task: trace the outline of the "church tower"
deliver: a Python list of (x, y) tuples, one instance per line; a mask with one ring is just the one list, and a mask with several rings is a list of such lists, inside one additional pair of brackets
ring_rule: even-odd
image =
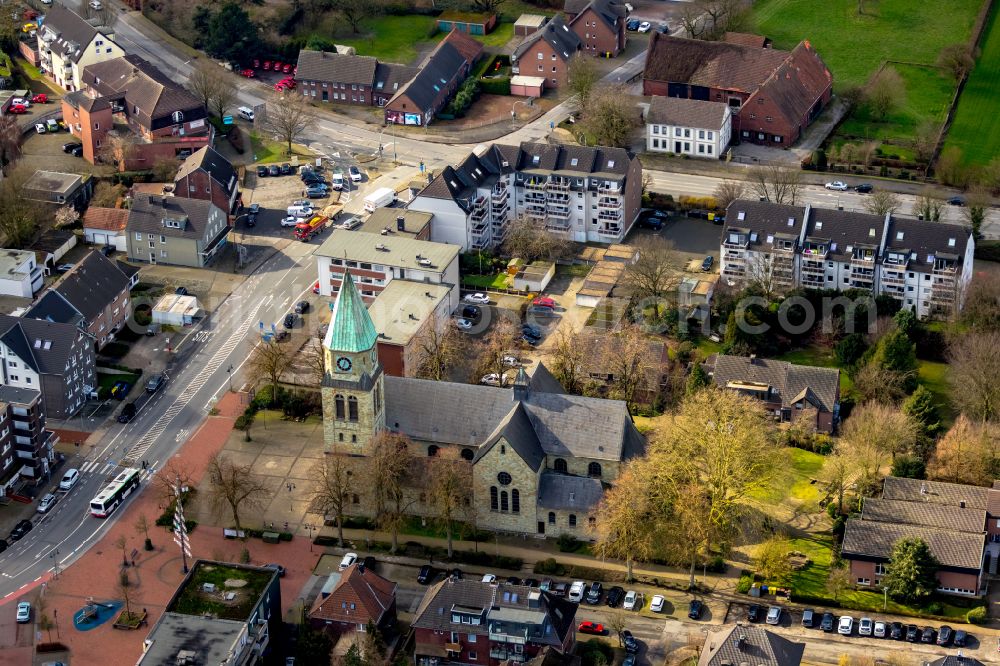
[(349, 272), (345, 270), (340, 290), (335, 301), (330, 324), (323, 343), (325, 372), (322, 387), (325, 450), (367, 456), (372, 435), (385, 427), (384, 376), (377, 355), (377, 331)]

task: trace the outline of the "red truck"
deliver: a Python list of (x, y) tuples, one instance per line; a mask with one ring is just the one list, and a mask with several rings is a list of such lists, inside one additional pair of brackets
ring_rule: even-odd
[(297, 224), (294, 229), (294, 237), (303, 242), (308, 242), (314, 236), (319, 233), (324, 229), (329, 218), (322, 215), (314, 215), (308, 221)]

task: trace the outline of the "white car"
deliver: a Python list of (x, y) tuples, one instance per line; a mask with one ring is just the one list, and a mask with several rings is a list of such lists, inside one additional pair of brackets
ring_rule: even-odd
[(42, 123), (35, 123), (34, 128), (37, 134), (42, 134), (46, 133), (46, 128), (44, 124)]
[(854, 618), (850, 616), (841, 616), (838, 625), (838, 634), (850, 636), (853, 629)]
[(482, 578), (481, 582), (491, 584), (496, 584), (497, 580), (496, 575), (487, 573)]
[(519, 359), (514, 356), (510, 355), (505, 355), (502, 361), (504, 366), (511, 367), (516, 367), (520, 365)]
[(355, 166), (349, 166), (349, 177), (351, 182), (358, 183), (362, 182), (362, 175), (359, 169)]
[(341, 561), (338, 568), (339, 571), (343, 571), (356, 562), (358, 558), (358, 554), (351, 552), (347, 552), (344, 556)]
[(489, 296), (483, 293), (473, 293), (467, 295), (463, 297), (463, 302), (467, 303), (476, 304), (489, 304), (490, 300)]
[(825, 188), (829, 190), (840, 191), (847, 191), (849, 188), (847, 184), (841, 181), (833, 181), (825, 184)]
[(90, 8), (95, 9), (93, 10), (98, 10), (102, 9), (102, 3), (98, 0), (90, 0), (89, 4)]
[(652, 597), (650, 605), (650, 611), (655, 613), (659, 613), (663, 611), (665, 604), (665, 596), (657, 594)]
[(858, 634), (862, 636), (871, 636), (873, 629), (873, 622), (870, 618), (866, 617), (862, 617), (859, 622), (858, 627)]
[(626, 593), (623, 604), (623, 608), (626, 610), (637, 610), (641, 608), (642, 604), (642, 597), (640, 593), (631, 590)]
[(497, 387), (501, 386), (501, 377), (496, 373), (490, 373), (483, 376), (480, 381), (480, 384), (489, 386), (493, 386)]
[(467, 319), (462, 318), (458, 318), (456, 321), (456, 325), (460, 330), (467, 331), (473, 329), (473, 322)]
[(26, 623), (30, 621), (31, 605), (28, 601), (21, 601), (17, 605), (16, 619), (17, 623)]
[(572, 602), (578, 603), (582, 601), (586, 589), (586, 585), (584, 581), (574, 581), (570, 587), (567, 599)]
[(771, 606), (768, 610), (765, 620), (766, 624), (773, 625), (778, 625), (780, 621), (782, 610), (780, 606)]
[(22, 105), (28, 108), (32, 106), (32, 101), (28, 98), (15, 97), (11, 99), (11, 105)]
[(883, 638), (886, 636), (886, 631), (887, 627), (885, 622), (881, 621), (876, 621), (874, 624), (873, 635), (874, 637)]
[(626, 11), (630, 12), (634, 11), (634, 7), (633, 5), (629, 3), (625, 3), (624, 6), (626, 10)]
[(280, 223), (282, 227), (294, 227), (301, 222), (301, 219), (295, 216), (287, 216), (282, 219)]
[(42, 497), (37, 508), (37, 513), (45, 513), (52, 508), (52, 506), (57, 502), (57, 498), (53, 493), (48, 493)]
[(342, 174), (338, 173), (331, 174), (331, 188), (335, 190), (342, 190), (344, 186), (344, 178)]
[(640, 33), (648, 33), (651, 29), (651, 25), (649, 21), (644, 21), (639, 26), (637, 31)]
[(68, 491), (72, 489), (79, 479), (79, 472), (77, 468), (72, 468), (67, 470), (59, 484), (59, 490)]

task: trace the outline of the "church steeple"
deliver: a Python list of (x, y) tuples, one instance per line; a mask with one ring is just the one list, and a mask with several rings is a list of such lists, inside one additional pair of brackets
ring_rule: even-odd
[(348, 270), (345, 269), (340, 289), (335, 301), (330, 324), (324, 342), (325, 348), (332, 351), (351, 353), (356, 353), (373, 348), (377, 341), (377, 333), (373, 322)]

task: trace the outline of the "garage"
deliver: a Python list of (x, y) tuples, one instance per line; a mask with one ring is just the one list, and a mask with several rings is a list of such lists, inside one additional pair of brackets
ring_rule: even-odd
[(541, 97), (544, 87), (545, 81), (545, 77), (537, 77), (520, 75), (511, 76), (511, 95), (514, 96), (537, 98)]

